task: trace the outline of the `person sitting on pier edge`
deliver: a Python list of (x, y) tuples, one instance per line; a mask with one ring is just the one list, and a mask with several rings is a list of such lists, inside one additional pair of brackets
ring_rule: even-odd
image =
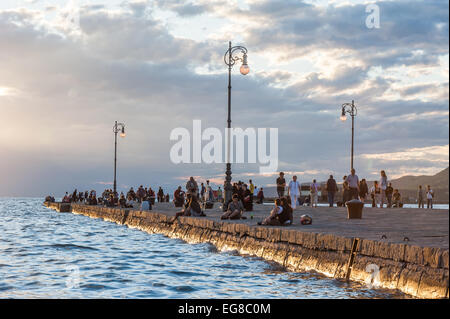
[(282, 198), (281, 199), (281, 205), (282, 205), (284, 210), (286, 210), (287, 217), (288, 219), (283, 222), (282, 225), (291, 225), (293, 221), (293, 209), (291, 205), (288, 197), (284, 197)]
[(284, 224), (288, 220), (289, 216), (289, 214), (288, 210), (283, 208), (282, 204), (282, 200), (278, 197), (275, 201), (275, 206), (272, 210), (269, 216), (262, 221), (263, 222), (258, 222), (258, 225), (276, 226), (280, 226)]
[(263, 188), (261, 187), (258, 192), (257, 197), (257, 201), (256, 201), (258, 204), (262, 204), (264, 200), (264, 195)]
[(131, 187), (127, 194), (127, 198), (130, 198), (130, 195), (133, 199), (134, 200), (136, 199), (136, 195), (134, 191), (133, 187)]
[(175, 207), (182, 207), (184, 203), (185, 198), (185, 194), (180, 185), (174, 193), (174, 198), (173, 200)]
[(126, 199), (123, 193), (121, 192), (119, 200), (119, 204), (121, 208), (127, 208), (126, 203)]
[(401, 198), (401, 194), (400, 194), (398, 189), (396, 189), (393, 191), (392, 198), (392, 207), (397, 208), (399, 208), (403, 207), (402, 199)]
[(181, 211), (176, 213), (175, 218), (175, 219), (179, 217), (180, 216), (185, 216), (202, 217), (206, 216), (203, 212), (200, 205), (198, 201), (198, 197), (197, 196), (193, 196), (189, 193), (187, 196), (187, 202), (185, 205), (184, 209)]
[[(117, 206), (115, 204), (114, 195), (112, 194), (111, 193), (109, 197), (105, 202), (106, 207), (113, 207)], [(90, 205), (92, 205), (91, 203)]]
[(78, 198), (77, 200), (77, 196), (78, 192), (77, 189), (75, 189), (72, 195), (71, 200), (73, 202), (77, 202)]
[(246, 211), (252, 211), (253, 209), (253, 204), (252, 200), (251, 191), (248, 189), (246, 184), (244, 184), (243, 187), (243, 205)]
[(126, 204), (128, 208), (134, 208), (134, 206), (136, 203), (135, 198), (134, 200), (133, 195), (132, 197), (131, 195), (127, 197), (127, 201)]
[(241, 219), (244, 208), (241, 201), (240, 200), (238, 194), (233, 194), (232, 197), (232, 201), (229, 203), (227, 211), (221, 216), (221, 219)]
[(151, 203), (148, 198), (147, 199), (143, 199), (140, 205), (140, 209), (141, 211), (145, 211), (152, 210), (152, 206)]
[[(89, 205), (91, 205), (96, 206), (98, 203), (96, 196), (91, 195), (88, 201)], [(114, 201), (114, 197), (113, 195), (113, 199)]]
[(68, 193), (66, 191), (65, 195), (62, 200), (62, 203), (69, 203), (70, 201)]

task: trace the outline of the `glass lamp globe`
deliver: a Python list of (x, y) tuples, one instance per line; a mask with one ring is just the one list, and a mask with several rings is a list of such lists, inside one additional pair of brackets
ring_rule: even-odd
[(242, 64), (240, 68), (240, 72), (242, 75), (246, 75), (248, 74), (250, 70), (247, 64)]
[(345, 122), (347, 118), (345, 114), (343, 115), (341, 115), (340, 120), (343, 122)]

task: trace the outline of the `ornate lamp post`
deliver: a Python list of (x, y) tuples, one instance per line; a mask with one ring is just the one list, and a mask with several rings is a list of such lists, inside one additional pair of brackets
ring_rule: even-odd
[(228, 115), (227, 126), (228, 130), (227, 157), (226, 172), (226, 176), (224, 184), (224, 201), (223, 208), (224, 212), (227, 208), (226, 205), (231, 199), (232, 195), (231, 174), (232, 174), (231, 169), (230, 151), (231, 125), (231, 74), (232, 68), (236, 62), (241, 61), (240, 73), (244, 75), (248, 74), (250, 70), (247, 63), (247, 49), (242, 46), (232, 46), (230, 40), (229, 44), (229, 48), (226, 52), (224, 56), (224, 61), (228, 68)]
[(115, 137), (115, 142), (114, 161), (114, 179), (113, 190), (114, 194), (117, 194), (116, 171), (117, 161), (117, 135), (120, 131), (120, 136), (123, 137), (125, 137), (126, 136), (125, 131), (125, 126), (123, 123), (119, 123), (116, 121), (115, 120), (115, 125), (113, 126), (113, 130)]
[(342, 108), (341, 117), (340, 116), (341, 121), (345, 122), (347, 118), (346, 113), (350, 115), (352, 118), (352, 132), (351, 153), (351, 169), (355, 168), (354, 167), (353, 163), (354, 151), (354, 119), (357, 114), (357, 109), (354, 103), (353, 99), (351, 103), (346, 103), (342, 104)]

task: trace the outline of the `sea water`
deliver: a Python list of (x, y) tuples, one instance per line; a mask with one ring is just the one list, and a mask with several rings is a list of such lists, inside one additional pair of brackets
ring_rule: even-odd
[(255, 257), (239, 255), (235, 252), (219, 252), (211, 244), (189, 244), (183, 241), (145, 232), (102, 220), (69, 213), (58, 213), (43, 206), (42, 199), (24, 198), (0, 198), (0, 298), (405, 298), (405, 295), (396, 291), (370, 288), (363, 283), (347, 283), (311, 272), (297, 273), (289, 272), (279, 265)]

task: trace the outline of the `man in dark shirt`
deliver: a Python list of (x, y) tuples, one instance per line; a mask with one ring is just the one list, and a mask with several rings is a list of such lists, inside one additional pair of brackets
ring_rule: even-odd
[(280, 198), (284, 197), (284, 193), (286, 186), (286, 182), (284, 177), (284, 173), (282, 172), (280, 172), (279, 176), (276, 181), (277, 187), (277, 191), (279, 199)]
[(392, 186), (392, 183), (389, 183), (385, 191), (385, 193), (388, 203), (388, 208), (392, 207), (392, 197), (394, 190)]
[(337, 184), (334, 178), (333, 179), (333, 175), (330, 175), (329, 179), (328, 179), (326, 188), (328, 195), (329, 207), (333, 207), (334, 203), (335, 194), (338, 189)]

